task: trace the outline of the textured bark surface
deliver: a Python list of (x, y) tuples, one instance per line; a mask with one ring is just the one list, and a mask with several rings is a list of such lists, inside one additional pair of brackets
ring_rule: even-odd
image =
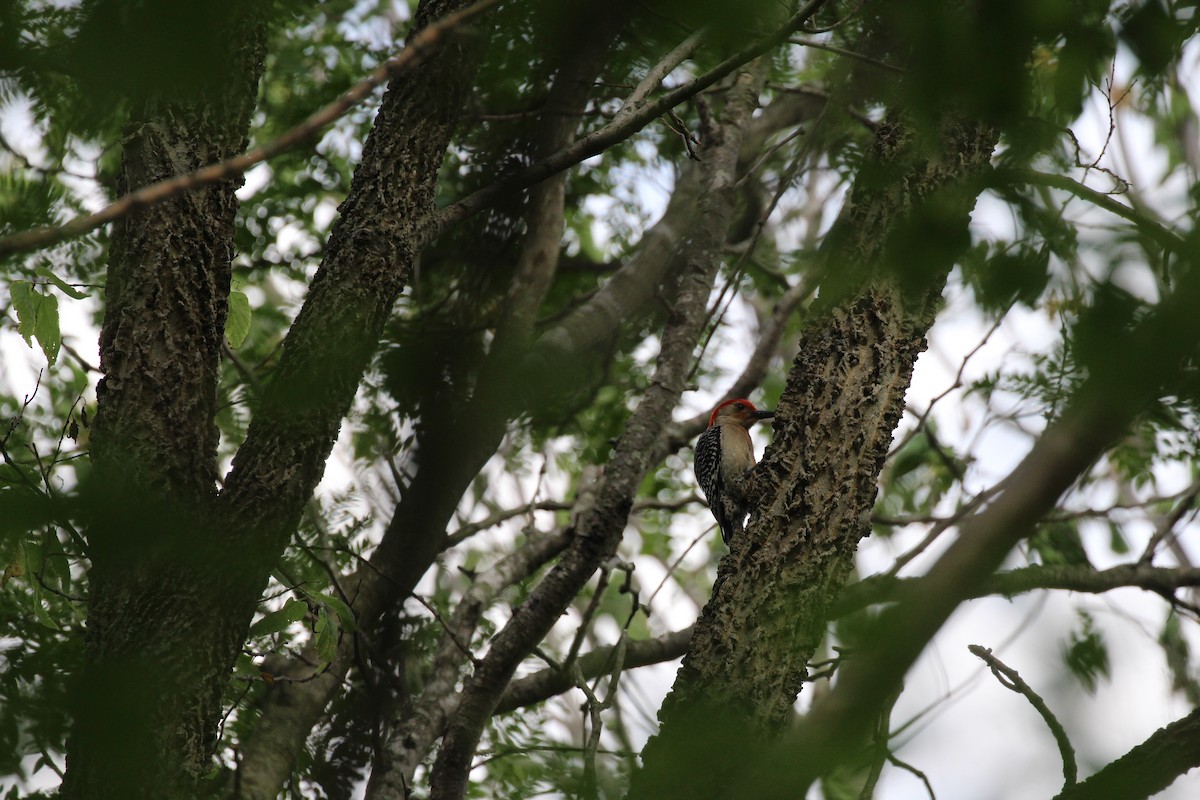
[[(573, 390), (602, 371), (616, 348), (621, 332), (646, 324), (663, 309), (657, 287), (674, 281), (686, 265), (680, 246), (694, 218), (704, 190), (705, 164), (688, 161), (681, 165), (681, 177), (662, 217), (644, 236), (625, 264), (586, 302), (537, 337), (521, 370), (543, 382), (538, 389), (552, 397)], [(509, 411), (497, 416), (493, 407), (485, 415), (452, 420), (441, 440), (431, 439), (421, 444), (425, 458), (399, 504), (369, 565), (343, 584), (361, 622), (369, 631), (372, 619), (410, 593), (440, 553), (452, 515), (467, 488), (500, 443)], [(285, 779), (286, 767), (352, 664), (358, 647), (352, 637), (344, 637), (335, 661), (314, 679), (311, 659), (300, 658), (279, 666), (279, 673), (305, 682), (276, 684), (262, 712), (263, 743), (248, 744), (242, 753), (245, 776), (259, 772), (259, 758), (271, 762), (262, 769), (274, 776), (260, 783), (265, 789)], [(412, 740), (412, 751), (402, 759), (405, 763), (423, 758), (421, 738)]]
[[(238, 180), (206, 187), (128, 216), (114, 227), (106, 285), (107, 309), (101, 336), (102, 380), (97, 390), (98, 412), (90, 441), (95, 475), (90, 490), (92, 518), (87, 530), (91, 561), (85, 668), (73, 705), (74, 724), (63, 798), (194, 797), (197, 783), (209, 770), (228, 658), (192, 642), (197, 630), (211, 625), (202, 612), (208, 602), (210, 576), (196, 569), (192, 557), (197, 526), (215, 494), (217, 430), (213, 422), (219, 353), (227, 308)], [(126, 128), (118, 190), (122, 193), (234, 156), (244, 149), (262, 64), (266, 23), (257, 4), (248, 3), (222, 24), (227, 32), (222, 62), (211, 67), (222, 79), (210, 90), (184, 99), (151, 101), (134, 111)]]
[[(331, 233), (325, 257), (287, 339), (279, 367), (256, 412), (246, 440), (235, 459), (221, 501), (223, 515), (248, 558), (233, 595), (231, 637), (244, 635), (269, 569), (282, 551), (323, 471), (336, 437), (396, 300), (408, 280), (420, 243), (416, 227), (432, 209), (438, 171), (467, 94), (485, 40), (475, 36), (452, 38), (417, 68), (393, 82), (385, 95), (350, 190)], [(292, 770), (299, 748), (349, 664), (347, 652), (312, 685), (279, 683), (263, 709), (271, 723), (246, 741), (243, 760), (253, 766), (238, 775), (237, 793), (244, 798), (275, 798)], [(421, 3), (413, 30), (470, 4), (460, 0), (442, 0)], [(313, 667), (298, 663), (294, 677), (312, 677)], [(356, 602), (360, 618), (379, 613), (376, 605), (367, 615)], [(358, 590), (352, 585), (346, 589), (353, 598)]]
[[(934, 320), (941, 287), (956, 254), (946, 247), (934, 248), (927, 264), (905, 265), (890, 240), (917, 216), (935, 218), (939, 229), (959, 232), (963, 241), (978, 182), (970, 180), (987, 169), (996, 134), (984, 126), (947, 121), (936, 144), (918, 153), (903, 124), (883, 126), (871, 159), (823, 248), (833, 299), (824, 301), (825, 310), (808, 325), (776, 412), (775, 439), (764, 455), (755, 480), (760, 503), (744, 536), (734, 538), (729, 556), (722, 561), (712, 597), (702, 613), (674, 687), (660, 711), (661, 731), (643, 750), (644, 769), (635, 775), (630, 798), (697, 797), (729, 782), (750, 748), (775, 734), (786, 721), (806, 673), (806, 664), (823, 636), (828, 608), (851, 570), (858, 541), (867, 534), (879, 474), (900, 415), (915, 360), (925, 346), (925, 333)], [(901, 289), (900, 266), (911, 277)]]
[[(322, 262), (305, 302), (287, 337), (279, 366), (263, 397), (228, 477), (222, 499), (227, 515), (268, 554), (278, 554), (324, 469), (325, 462), (394, 303), (407, 282), (417, 250), (416, 227), (432, 208), (437, 174), (462, 107), (479, 51), (461, 36), (446, 43), (416, 71), (393, 82), (383, 100), (346, 200), (341, 204)], [(469, 5), (459, 0), (422, 2), (413, 27), (418, 31), (430, 21)]]
[(1154, 795), (1166, 789), (1180, 776), (1200, 765), (1200, 710), (1195, 710), (1186, 716), (1156, 731), (1151, 737), (1082, 782), (1064, 789), (1054, 800), (1140, 800)]
[[(781, 741), (754, 757), (741, 787), (748, 796), (768, 798), (803, 797), (811, 783), (834, 766), (849, 761), (885, 703), (923, 651), (960, 603), (997, 571), (1007, 554), (1035, 530), (1035, 526), (1088, 468), (1121, 436), (1133, 419), (1156, 398), (1178, 386), (1180, 365), (1194, 359), (1200, 324), (1194, 308), (1200, 303), (1200, 272), (1188, 270), (1150, 315), (1120, 333), (1121, 343), (1106, 361), (1096, 363), (1060, 418), (1052, 422), (1020, 464), (1001, 483), (988, 506), (961, 521), (958, 536), (923, 578), (906, 584), (894, 604), (882, 611), (862, 637), (869, 644), (840, 666), (837, 683)], [(1170, 761), (1178, 771), (1190, 766), (1184, 759)], [(1167, 780), (1165, 771), (1154, 780)]]

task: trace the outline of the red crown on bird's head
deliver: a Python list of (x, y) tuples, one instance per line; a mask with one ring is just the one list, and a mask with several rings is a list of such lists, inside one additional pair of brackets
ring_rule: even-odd
[(736, 404), (742, 404), (737, 410), (742, 411), (755, 412), (757, 409), (752, 402), (744, 398), (737, 398), (723, 401), (715, 408), (710, 416), (709, 423), (710, 427), (715, 424), (718, 413), (725, 407)]

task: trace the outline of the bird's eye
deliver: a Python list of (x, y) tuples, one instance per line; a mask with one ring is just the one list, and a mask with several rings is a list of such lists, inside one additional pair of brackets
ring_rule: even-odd
[(735, 403), (735, 408), (740, 411), (745, 409), (745, 405), (741, 403), (737, 403), (736, 405)]

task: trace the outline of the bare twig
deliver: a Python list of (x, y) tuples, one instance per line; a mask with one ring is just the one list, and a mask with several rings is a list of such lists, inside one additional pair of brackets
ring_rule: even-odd
[(790, 38), (789, 43), (800, 46), (824, 51), (863, 62), (898, 75), (903, 75), (907, 73), (905, 69), (869, 56), (826, 43), (806, 39)]
[[(620, 114), (610, 123), (527, 168), (479, 190), (437, 212), (427, 226), (426, 237), (431, 240), (451, 225), (480, 210), (499, 197), (532, 185), (559, 171), (569, 168), (627, 138), (667, 111), (711, 86), (737, 69), (782, 43), (824, 4), (826, 0), (811, 0), (789, 18), (781, 28), (731, 56), (709, 71), (664, 93), (654, 100), (646, 100), (624, 114)], [(668, 64), (672, 56), (668, 55), (661, 64)]]
[[(509, 712), (518, 708), (538, 703), (569, 690), (574, 685), (571, 673), (551, 668), (547, 668), (513, 681), (509, 684), (496, 709), (497, 714)], [(628, 669), (665, 662), (683, 655), (691, 638), (692, 631), (690, 627), (666, 634), (653, 639), (629, 641), (626, 650), (624, 667)], [(616, 646), (605, 646), (589, 651), (578, 658), (576, 663), (586, 677), (594, 677), (610, 671), (616, 652)]]
[(1059, 749), (1063, 764), (1064, 790), (1075, 784), (1077, 779), (1077, 769), (1074, 751), (1064, 729), (1044, 701), (1019, 675), (1017, 671), (1006, 665), (993, 655), (991, 650), (978, 645), (969, 645), (968, 650), (987, 664), (996, 678), (1004, 687), (1024, 696), (1041, 716), (1054, 737)]
[(952, 515), (936, 523), (926, 536), (916, 545), (908, 551), (897, 558), (887, 574), (891, 576), (897, 575), (902, 568), (923, 552), (937, 540), (940, 536), (967, 516), (973, 513), (989, 500), (998, 490), (998, 486), (994, 486), (979, 493)]
[(1150, 563), (1159, 545), (1168, 535), (1172, 535), (1175, 528), (1187, 513), (1194, 509), (1197, 497), (1200, 493), (1200, 478), (1197, 478), (1185, 491), (1173, 510), (1159, 522), (1154, 533), (1145, 548), (1138, 561), (1139, 565)]
[(448, 549), (483, 531), (501, 524), (509, 520), (539, 510), (564, 511), (572, 509), (572, 504), (560, 501), (546, 500), (524, 504), (510, 509), (501, 509), (476, 522), (463, 524), (452, 533), (446, 536), (442, 549)]
[(930, 800), (936, 800), (936, 796), (929, 779), (924, 772), (918, 769), (912, 765), (900, 759), (893, 754), (889, 754), (887, 759), (889, 763), (912, 774), (922, 781), (926, 790)]

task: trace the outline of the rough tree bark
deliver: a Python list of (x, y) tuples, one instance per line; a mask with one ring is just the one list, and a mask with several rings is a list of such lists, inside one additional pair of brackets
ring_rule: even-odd
[(823, 637), (828, 609), (851, 570), (858, 541), (867, 534), (879, 474), (903, 406), (912, 369), (937, 310), (941, 287), (957, 253), (953, 247), (934, 248), (930, 261), (913, 268), (891, 242), (912, 225), (931, 223), (965, 243), (968, 218), (997, 138), (992, 128), (946, 115), (933, 142), (918, 142), (907, 123), (891, 122), (880, 129), (872, 153), (822, 250), (826, 273), (840, 289), (807, 327), (777, 411), (774, 442), (768, 447), (755, 478), (761, 503), (745, 534), (732, 542), (730, 555), (722, 561), (712, 596), (702, 613), (674, 687), (660, 711), (661, 730), (643, 750), (643, 769), (634, 775), (630, 798), (699, 797), (732, 782), (748, 749), (775, 735), (786, 721), (806, 673), (806, 664)]
[[(88, 660), (78, 698), (64, 797), (195, 797), (202, 777), (210, 773), (221, 694), (269, 574), (323, 471), (325, 460), (415, 254), (415, 221), (431, 210), (437, 173), (477, 58), (455, 37), (391, 88), (321, 267), (219, 499), (216, 495), (215, 377), (228, 293), (235, 203), (233, 183), (206, 188), (127, 218), (117, 230), (110, 263), (109, 308), (102, 339), (104, 380), (92, 442), (97, 478), (92, 497)], [(264, 26), (248, 3), (231, 25), (229, 52), (216, 69), (229, 72), (220, 90), (190, 103), (152, 104), (135, 119), (125, 153), (125, 190), (234, 155), (243, 148), (261, 66)], [(468, 4), (458, 0), (428, 0), (417, 10), (416, 28)]]
[[(205, 614), (212, 577), (192, 568), (199, 527), (215, 496), (217, 430), (214, 421), (219, 354), (227, 309), (238, 179), (216, 184), (131, 214), (114, 227), (106, 285), (107, 310), (101, 333), (101, 382), (97, 390), (98, 410), (91, 441), (94, 478), (86, 488), (91, 516), (87, 531), (91, 567), (84, 671), (76, 687), (67, 772), (61, 789), (63, 798), (195, 797), (197, 783), (209, 772), (222, 691), (233, 655), (206, 648), (197, 628), (212, 628)], [(133, 111), (126, 128), (118, 190), (123, 193), (236, 155), (244, 149), (262, 67), (266, 24), (260, 3), (247, 3), (219, 24), (225, 35), (220, 61), (209, 66), (218, 79), (194, 95), (153, 99)]]
[(1181, 775), (1200, 765), (1200, 708), (1158, 730), (1146, 740), (1084, 781), (1064, 789), (1054, 800), (1141, 800), (1163, 791)]
[[(324, 469), (324, 465), (398, 295), (407, 283), (414, 260), (423, 243), (418, 225), (432, 212), (437, 175), (480, 58), (483, 40), (476, 35), (453, 38), (415, 69), (393, 81), (385, 95), (349, 191), (306, 300), (288, 336), (279, 367), (266, 391), (226, 482), (221, 508), (253, 568), (243, 571), (243, 584), (233, 592), (236, 619), (248, 623), (269, 569), (283, 549)], [(242, 760), (253, 765), (237, 777), (237, 792), (244, 797), (275, 797), (290, 773), (301, 741), (313, 725), (328, 696), (309, 702), (310, 694), (283, 683), (268, 699), (273, 726), (248, 738)], [(412, 31), (469, 5), (465, 0), (429, 0), (420, 4)], [(347, 661), (319, 680), (335, 685), (347, 667)], [(314, 670), (304, 664), (305, 678)]]
[[(466, 488), (472, 478), (463, 468), (478, 472), (500, 444), (506, 424), (522, 405), (515, 398), (522, 393), (524, 381), (513, 378), (521, 373), (521, 362), (532, 341), (536, 318), (557, 271), (565, 220), (567, 176), (565, 172), (554, 175), (530, 189), (525, 216), (526, 231), (486, 362), (481, 366), (475, 398), (458, 416), (467, 422), (468, 438), (458, 424), (456, 437), (468, 446), (445, 448), (451, 459), (458, 460), (456, 479), (443, 488)], [(415, 703), (405, 703), (390, 724), (386, 738), (377, 749), (367, 790), (367, 798), (405, 797), (416, 769), (445, 727), (445, 695), (454, 692), (464, 658), (460, 643), (470, 642), (486, 605), (473, 597), (487, 585), (486, 579), (478, 582), (456, 608), (451, 625), (456, 632), (434, 660), (434, 676)], [(563, 35), (543, 113), (545, 117), (533, 137), (531, 156), (542, 160), (572, 143), (597, 79), (610, 57), (610, 47), (627, 23), (631, 4), (609, 3), (598, 21), (591, 15), (579, 15), (569, 35)], [(381, 544), (380, 563), (395, 563), (400, 560), (392, 550), (396, 542), (418, 551), (407, 559), (410, 576), (434, 559), (445, 543), (444, 524), (438, 529), (426, 524), (416, 532), (425, 536), (426, 546), (412, 548), (417, 537), (392, 535), (386, 548)], [(526, 543), (524, 557), (542, 551), (545, 560), (505, 559), (509, 567), (527, 577), (567, 545), (565, 537), (549, 546)], [(443, 474), (445, 465), (425, 459), (420, 471), (433, 467), (435, 476)], [(424, 518), (429, 522), (446, 519), (454, 508), (447, 501), (443, 515)], [(461, 499), (461, 492), (440, 491), (446, 501)], [(527, 561), (519, 570), (511, 561)], [(392, 596), (398, 584), (390, 583)]]
[[(1194, 246), (1171, 236), (1179, 272), (1173, 291), (1134, 326), (1114, 328), (1105, 359), (1090, 362), (1090, 375), (1070, 400), (1062, 416), (1051, 424), (1022, 462), (998, 485), (994, 500), (959, 524), (959, 535), (924, 577), (905, 586), (895, 604), (881, 612), (864, 638), (871, 645), (841, 666), (837, 683), (780, 742), (752, 759), (743, 788), (752, 797), (786, 798), (804, 794), (812, 781), (849, 757), (885, 701), (954, 609), (998, 568), (1006, 556), (1054, 506), (1059, 497), (1111, 446), (1139, 413), (1156, 398), (1178, 390), (1184, 364), (1194, 361), (1200, 326), (1195, 309), (1200, 300), (1200, 277)], [(1189, 768), (1195, 749), (1168, 754), (1164, 749), (1155, 780), (1165, 780), (1167, 770)], [(1162, 748), (1173, 749), (1177, 738), (1161, 736), (1143, 756)], [(787, 763), (787, 770), (774, 770), (773, 765)]]

